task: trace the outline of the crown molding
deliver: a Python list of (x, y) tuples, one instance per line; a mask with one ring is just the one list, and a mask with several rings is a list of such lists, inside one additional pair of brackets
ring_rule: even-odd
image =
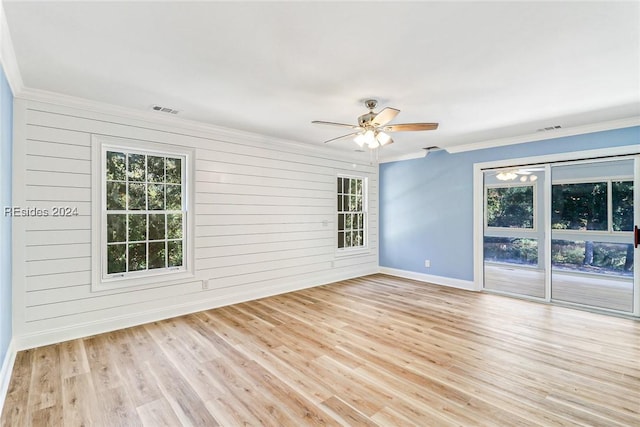
[(156, 112), (136, 109), (87, 99), (50, 91), (28, 88), (23, 88), (15, 97), (26, 100), (44, 103), (91, 112), (113, 116), (126, 119), (133, 119), (156, 125), (167, 126), (187, 132), (204, 133), (217, 138), (224, 138), (234, 141), (274, 144), (322, 157), (346, 159), (361, 164), (369, 164), (369, 159), (325, 145), (319, 146), (236, 129), (228, 128)]
[[(250, 142), (277, 144), (281, 146), (323, 156), (337, 157), (361, 164), (371, 163), (368, 159), (351, 152), (324, 145), (320, 146), (239, 130), (181, 118), (175, 116), (165, 115), (152, 111), (140, 110), (86, 99), (54, 92), (22, 87), (20, 91), (14, 91), (14, 96), (18, 98), (72, 108), (129, 119), (135, 119), (154, 124), (167, 126), (189, 132), (202, 132), (219, 137)], [(591, 133), (596, 132), (640, 126), (640, 115), (634, 117), (560, 129), (548, 132), (540, 132), (457, 145), (442, 148), (450, 154), (485, 149)], [(421, 151), (380, 158), (378, 163), (386, 163), (425, 157), (425, 151)]]
[(379, 159), (379, 163), (387, 163), (399, 161), (409, 160), (423, 158), (427, 156), (428, 152), (422, 149), (418, 152), (414, 152), (403, 154), (397, 155), (393, 155)]
[[(587, 125), (565, 128), (548, 132), (538, 132), (510, 137), (487, 140), (473, 143), (462, 144), (442, 148), (447, 152), (452, 154), (470, 151), (500, 147), (524, 143), (534, 142), (558, 138), (604, 131), (640, 126), (640, 116), (596, 123)], [(428, 154), (423, 150), (397, 155), (393, 155), (379, 159), (379, 164), (423, 158)]]
[(530, 142), (534, 142), (571, 136), (638, 126), (640, 126), (640, 115), (628, 118), (595, 123), (587, 125), (564, 128), (547, 132), (539, 132), (516, 136), (489, 140), (452, 146), (443, 148), (450, 153), (457, 153), (482, 149), (493, 148)]
[(23, 81), (19, 69), (7, 21), (2, 1), (0, 1), (0, 64), (4, 71), (11, 89), (14, 95), (21, 92), (24, 88)]

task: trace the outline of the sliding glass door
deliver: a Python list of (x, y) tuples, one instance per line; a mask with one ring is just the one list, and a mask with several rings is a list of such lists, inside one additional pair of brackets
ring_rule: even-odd
[(545, 249), (544, 216), (544, 200), (545, 168), (537, 166), (484, 171), (484, 178), (484, 231), (484, 287), (494, 291), (537, 298), (545, 298)]
[(634, 227), (640, 222), (634, 206), (638, 206), (637, 182), (638, 158), (630, 157), (571, 162), (540, 164), (497, 169), (483, 170), (483, 285), (486, 290), (510, 295), (631, 314), (640, 314), (636, 270), (639, 254), (633, 243), (638, 237)]
[(551, 300), (584, 305), (629, 313), (633, 312), (634, 292), (634, 159), (625, 159), (552, 166), (551, 240)]

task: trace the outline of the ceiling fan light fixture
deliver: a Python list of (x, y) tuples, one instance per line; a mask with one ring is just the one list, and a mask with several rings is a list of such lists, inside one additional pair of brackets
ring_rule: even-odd
[(376, 140), (376, 135), (374, 131), (370, 129), (364, 133), (363, 138), (365, 142), (370, 149), (374, 149), (378, 147), (380, 145), (377, 139)]
[(507, 181), (516, 179), (518, 176), (515, 172), (509, 171), (505, 171), (507, 172), (501, 172), (496, 175), (496, 179), (503, 181)]
[(365, 144), (367, 142), (364, 134), (360, 133), (354, 138), (354, 142), (360, 147), (362, 148)]
[(398, 109), (387, 107), (378, 112), (373, 111), (378, 101), (371, 99), (366, 99), (365, 104), (370, 111), (358, 117), (357, 125), (333, 122), (313, 120), (313, 124), (329, 125), (339, 127), (352, 129), (352, 132), (345, 135), (340, 136), (324, 141), (326, 143), (349, 138), (353, 140), (360, 148), (364, 148), (365, 144), (369, 150), (375, 150), (395, 142), (388, 133), (395, 132), (435, 130), (439, 123), (413, 123), (397, 124), (387, 125), (401, 112)]
[(383, 132), (377, 132), (376, 138), (381, 147), (387, 144), (391, 141), (391, 136)]

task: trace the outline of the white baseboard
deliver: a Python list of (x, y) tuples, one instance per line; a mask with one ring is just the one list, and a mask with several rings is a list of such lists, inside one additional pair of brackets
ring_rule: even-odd
[(14, 339), (12, 339), (9, 344), (6, 355), (5, 355), (0, 372), (0, 415), (2, 412), (4, 404), (7, 394), (13, 369), (14, 364), (16, 357), (17, 352)]
[(316, 278), (304, 280), (295, 280), (268, 287), (246, 291), (219, 295), (183, 304), (117, 317), (60, 328), (32, 333), (24, 333), (14, 337), (15, 349), (22, 350), (57, 343), (121, 329), (210, 309), (244, 302), (312, 287), (319, 286), (366, 275), (377, 273), (377, 267), (368, 266), (362, 269), (352, 270), (346, 275), (342, 272), (323, 274), (321, 278)]
[(379, 267), (379, 272), (385, 274), (425, 282), (450, 287), (473, 291), (478, 291), (478, 289), (473, 281), (470, 281), (452, 278), (440, 276), (431, 275), (404, 270), (396, 269), (385, 267)]

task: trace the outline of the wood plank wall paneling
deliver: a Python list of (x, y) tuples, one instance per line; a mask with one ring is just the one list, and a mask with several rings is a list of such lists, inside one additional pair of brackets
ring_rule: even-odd
[[(19, 206), (50, 209), (54, 206), (78, 207), (78, 216), (62, 218), (21, 218), (14, 222), (14, 239), (18, 241), (15, 271), (24, 274), (14, 280), (15, 336), (32, 336), (31, 345), (49, 341), (59, 330), (61, 339), (72, 337), (75, 326), (96, 324), (111, 319), (125, 318), (138, 311), (168, 311), (174, 306), (186, 313), (190, 305), (210, 300), (212, 306), (221, 301), (243, 300), (289, 290), (301, 285), (310, 286), (377, 271), (377, 166), (370, 165), (368, 155), (360, 161), (340, 157), (331, 152), (310, 151), (268, 140), (179, 128), (34, 101), (18, 100), (16, 104), (17, 149), (13, 152), (23, 169), (14, 171), (14, 191)], [(196, 279), (189, 282), (100, 292), (91, 292), (91, 187), (92, 179), (91, 134), (182, 146), (195, 149), (195, 255)], [(354, 173), (353, 163), (357, 172), (370, 177), (370, 252), (346, 258), (335, 257), (335, 178), (337, 173)], [(202, 280), (209, 280), (209, 290), (202, 290)]]

